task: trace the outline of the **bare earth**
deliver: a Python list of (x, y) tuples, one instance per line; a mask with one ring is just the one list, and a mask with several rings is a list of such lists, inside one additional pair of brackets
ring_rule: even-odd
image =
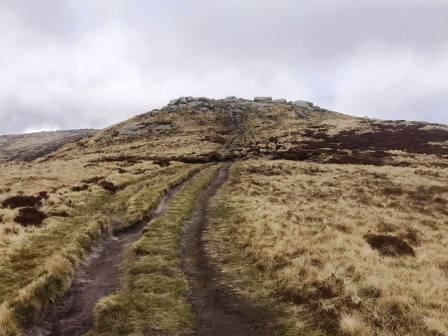
[(192, 289), (190, 298), (195, 316), (195, 334), (202, 336), (221, 336), (230, 335), (235, 336), (268, 335), (267, 328), (263, 324), (264, 316), (248, 303), (238, 298), (217, 280), (218, 276), (216, 270), (210, 262), (206, 252), (202, 237), (207, 225), (207, 216), (209, 201), (228, 178), (230, 164), (226, 164), (220, 171), (218, 176), (208, 187), (196, 201), (195, 212), (193, 218), (185, 224), (182, 242), (183, 269), (189, 279)]

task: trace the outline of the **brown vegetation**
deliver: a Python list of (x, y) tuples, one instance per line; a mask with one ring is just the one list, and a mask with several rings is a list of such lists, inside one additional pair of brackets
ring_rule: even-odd
[(19, 208), (19, 213), (14, 219), (14, 221), (24, 226), (31, 226), (29, 225), (37, 226), (41, 226), (43, 222), (47, 217), (47, 215), (39, 210), (32, 207), (25, 207), (20, 209)]
[[(34, 162), (2, 165), (0, 200), (0, 333), (34, 321), (40, 310), (66, 289), (86, 254), (105, 231), (126, 229), (142, 219), (169, 186), (200, 165), (231, 160), (243, 160), (233, 168), (230, 181), (216, 198), (209, 236), (209, 248), (217, 267), (240, 295), (268, 307), (278, 307), (278, 329), (281, 334), (389, 336), (448, 335), (447, 313), (448, 197), (448, 126), (360, 119), (320, 109), (304, 110), (288, 104), (257, 104), (201, 101), (198, 107), (167, 108), (140, 115), (63, 147), (45, 158)], [(139, 283), (175, 291), (186, 288), (151, 282), (139, 277)], [(107, 320), (127, 321), (117, 311), (111, 310)], [(145, 255), (145, 268), (164, 266)], [(157, 308), (160, 323), (173, 320)], [(138, 303), (146, 297), (139, 293), (131, 299)], [(150, 249), (158, 246), (156, 236), (151, 237)], [(33, 155), (20, 152), (23, 158), (37, 158)], [(140, 264), (135, 264), (130, 272), (136, 272)], [(173, 250), (174, 245), (159, 247)], [(134, 311), (140, 317), (137, 304)]]
[(442, 204), (448, 199), (448, 172), (432, 168), (431, 178), (422, 177), (415, 168), (338, 165), (279, 161), (250, 160), (234, 167), (230, 181), (216, 198), (213, 216), (214, 224), (209, 228), (208, 245), (217, 266), (240, 293), (263, 305), (272, 305), (280, 309), (277, 321), (279, 327), (288, 330), (285, 335), (307, 334), (312, 335), (448, 335), (448, 322), (445, 317), (448, 305), (446, 274), (444, 268), (446, 261), (446, 241), (448, 217)]
[(389, 235), (378, 235), (370, 234), (365, 236), (366, 240), (372, 248), (377, 249), (382, 255), (389, 256), (395, 256), (406, 255), (415, 256), (415, 252), (413, 248), (405, 241), (397, 237)]
[(4, 199), (2, 202), (2, 207), (5, 208), (9, 208), (13, 209), (21, 207), (27, 207), (40, 206), (41, 204), (41, 197), (30, 196), (16, 195), (18, 196), (14, 196)]

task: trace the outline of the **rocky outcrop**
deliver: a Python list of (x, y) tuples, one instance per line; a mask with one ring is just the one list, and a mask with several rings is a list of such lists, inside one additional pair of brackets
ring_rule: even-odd
[(297, 101), (293, 101), (292, 104), (293, 105), (300, 108), (304, 109), (308, 109), (310, 110), (314, 108), (314, 104), (313, 103), (301, 100), (295, 100)]
[(254, 102), (272, 102), (272, 97), (254, 97)]
[(79, 130), (72, 130), (60, 131), (42, 132), (26, 134), (10, 135), (6, 135), (0, 136), (0, 162), (17, 161), (24, 161), (29, 162), (49, 154), (57, 150), (67, 144), (75, 142), (85, 137), (95, 134), (98, 131), (90, 129), (83, 129)]

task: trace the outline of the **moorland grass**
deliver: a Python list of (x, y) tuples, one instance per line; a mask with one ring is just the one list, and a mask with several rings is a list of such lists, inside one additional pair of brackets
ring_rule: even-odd
[[(21, 335), (21, 329), (31, 326), (35, 322), (43, 308), (52, 302), (68, 289), (75, 274), (87, 254), (104, 233), (124, 228), (139, 221), (156, 206), (165, 192), (198, 169), (198, 165), (181, 164), (162, 169), (158, 169), (152, 174), (136, 177), (122, 177), (122, 188), (115, 193), (93, 186), (93, 192), (75, 195), (70, 194), (76, 201), (69, 218), (55, 217), (47, 221), (43, 227), (27, 233), (26, 239), (10, 247), (0, 261), (0, 335)], [(120, 225), (113, 225), (113, 218), (119, 218)]]
[(138, 335), (143, 334), (166, 335), (184, 335), (191, 331), (192, 316), (191, 307), (187, 300), (187, 294), (188, 290), (185, 276), (181, 268), (181, 260), (179, 254), (179, 240), (182, 224), (193, 215), (195, 200), (204, 189), (215, 177), (220, 165), (209, 168), (201, 172), (183, 186), (174, 197), (166, 211), (161, 217), (150, 223), (142, 236), (133, 246), (129, 258), (126, 263), (123, 288), (116, 294), (103, 298), (97, 305), (95, 309), (95, 329), (88, 335)]
[(445, 205), (448, 199), (448, 173), (438, 168), (424, 169), (432, 174), (421, 174), (420, 168), (407, 168), (320, 164), (251, 160), (233, 165), (229, 180), (218, 193), (212, 203), (210, 224), (207, 237), (210, 254), (229, 284), (233, 284), (237, 291), (255, 302), (270, 307), (275, 307), (280, 311), (277, 322), (283, 329), (281, 335), (328, 335), (335, 336), (448, 335), (448, 283), (446, 275), (448, 215)]

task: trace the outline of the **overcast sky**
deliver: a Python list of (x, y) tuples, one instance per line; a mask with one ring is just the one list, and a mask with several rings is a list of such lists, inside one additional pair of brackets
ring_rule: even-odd
[(448, 123), (448, 0), (442, 0), (225, 0), (150, 0), (0, 0), (0, 133), (14, 133), (48, 129), (100, 128), (164, 105), (172, 98), (187, 95), (217, 97), (232, 95), (249, 98), (258, 95), (310, 100), (326, 108), (354, 115), (390, 119), (404, 119)]

